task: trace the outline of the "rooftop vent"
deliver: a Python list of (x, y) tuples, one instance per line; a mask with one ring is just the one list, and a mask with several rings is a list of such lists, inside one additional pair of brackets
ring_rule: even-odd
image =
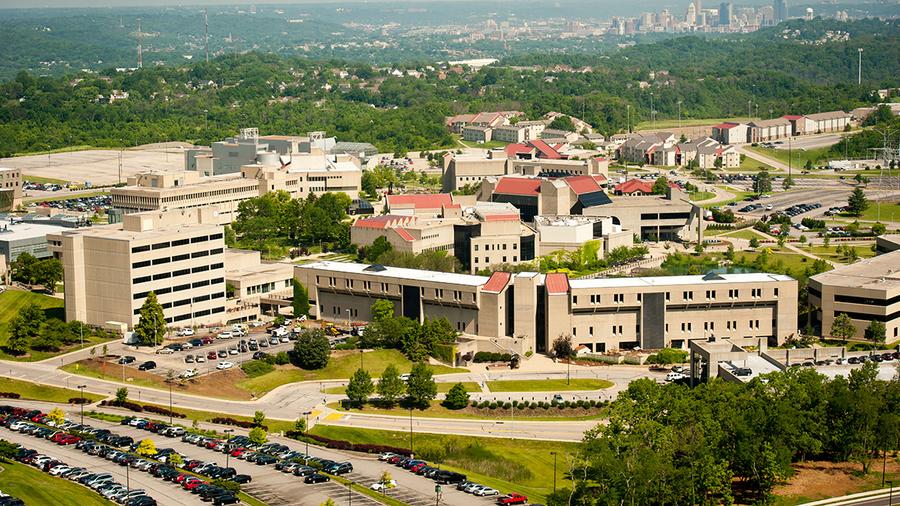
[(707, 274), (703, 276), (702, 281), (706, 281), (718, 280), (721, 281), (726, 279), (719, 274), (711, 271), (707, 273)]
[(364, 271), (371, 272), (382, 272), (388, 269), (384, 265), (380, 264), (373, 264), (363, 269)]

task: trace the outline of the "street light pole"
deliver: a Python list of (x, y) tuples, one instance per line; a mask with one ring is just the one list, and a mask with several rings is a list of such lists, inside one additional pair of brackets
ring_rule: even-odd
[(678, 125), (680, 129), (682, 127), (681, 118), (681, 108), (682, 100), (678, 100), (677, 102), (678, 108)]
[(409, 418), (410, 438), (409, 443), (410, 455), (412, 458), (413, 454), (413, 427), (412, 408), (412, 404), (410, 404), (409, 409)]
[(311, 413), (311, 411), (306, 411), (302, 413), (306, 417), (305, 432), (306, 447), (305, 452), (305, 463), (309, 464), (308, 463), (309, 455), (309, 416)]
[(554, 461), (553, 482), (553, 490), (554, 494), (556, 492), (557, 466), (557, 452), (554, 451), (550, 453), (553, 455)]
[(626, 104), (627, 112), (627, 127), (626, 131), (627, 133), (631, 133), (630, 116), (630, 104)]
[(80, 424), (83, 425), (84, 419), (84, 410), (83, 412), (84, 404), (84, 389), (87, 385), (80, 385), (77, 387), (81, 392), (81, 396), (79, 404), (80, 408), (80, 418), (81, 416)]
[[(229, 459), (231, 451), (229, 448), (227, 452), (226, 450), (226, 468), (229, 467)], [(234, 432), (234, 429), (224, 429), (223, 431), (226, 435)]]
[(861, 57), (863, 52), (863, 48), (858, 48), (858, 85), (861, 85)]
[(169, 385), (169, 389), (170, 413), (170, 426), (173, 422), (173, 420), (172, 413), (173, 407), (172, 388), (172, 384), (170, 381)]

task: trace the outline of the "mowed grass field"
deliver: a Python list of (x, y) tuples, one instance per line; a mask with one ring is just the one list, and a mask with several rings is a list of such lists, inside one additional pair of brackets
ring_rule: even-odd
[(21, 499), (26, 505), (59, 506), (68, 506), (76, 504), (80, 506), (105, 506), (115, 504), (104, 499), (98, 494), (87, 488), (64, 479), (52, 476), (24, 464), (12, 462), (2, 462), (0, 466), (0, 489), (5, 493)]
[[(10, 392), (19, 394), (22, 399), (28, 399), (49, 402), (67, 403), (69, 399), (81, 397), (81, 392), (77, 390), (38, 384), (9, 378), (0, 378), (0, 392)], [(89, 393), (85, 392), (84, 397), (89, 399), (93, 402), (101, 400), (104, 396)]]
[[(531, 503), (542, 503), (553, 488), (554, 457), (550, 452), (557, 452), (557, 488), (571, 486), (565, 475), (578, 444), (552, 441), (475, 437), (421, 433), (413, 435), (413, 450), (418, 456), (440, 465), (441, 469), (448, 469), (464, 473), (468, 479), (497, 489), (502, 493), (517, 492), (527, 495)], [(409, 433), (401, 431), (387, 431), (320, 425), (316, 425), (310, 432), (321, 436), (358, 443), (381, 444), (404, 448), (409, 448)], [(395, 479), (402, 482), (403, 474), (391, 469)], [(435, 454), (443, 454), (442, 458), (434, 459)]]
[[(239, 382), (237, 386), (259, 396), (284, 384), (305, 381), (314, 381), (340, 379), (349, 379), (360, 366), (360, 354), (356, 351), (334, 352), (326, 367), (322, 369), (309, 371), (290, 366), (279, 366), (275, 371)], [(362, 358), (364, 368), (374, 378), (380, 377), (385, 368), (391, 364), (395, 365), (401, 374), (410, 372), (413, 364), (399, 350), (387, 349), (380, 349), (363, 353)], [(465, 369), (431, 365), (429, 367), (434, 374), (444, 374), (469, 372)]]

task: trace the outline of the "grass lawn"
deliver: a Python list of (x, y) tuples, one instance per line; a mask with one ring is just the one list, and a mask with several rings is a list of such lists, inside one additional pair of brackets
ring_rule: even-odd
[[(321, 370), (307, 371), (291, 366), (282, 366), (274, 371), (258, 377), (240, 381), (237, 386), (251, 392), (258, 397), (271, 390), (284, 384), (305, 381), (341, 379), (349, 379), (359, 367), (360, 359), (359, 353), (355, 351), (347, 351), (334, 353), (327, 366)], [(382, 349), (363, 353), (363, 365), (372, 377), (380, 377), (384, 369), (390, 364), (394, 364), (402, 374), (411, 371), (413, 365), (400, 351), (389, 349)], [(440, 366), (429, 366), (434, 374), (446, 374), (464, 372), (469, 372), (465, 369), (448, 367)]]
[[(35, 303), (44, 308), (46, 317), (64, 320), (65, 316), (63, 307), (65, 302), (61, 299), (42, 294), (19, 290), (7, 290), (0, 294), (0, 347), (5, 346), (8, 338), (8, 324), (18, 313), (21, 308), (31, 303)], [(22, 357), (11, 355), (0, 349), (0, 359), (22, 361), (37, 361), (46, 359), (60, 354), (78, 349), (78, 345), (71, 347), (64, 348), (59, 352), (49, 352), (30, 350), (29, 354)], [(99, 337), (85, 335), (85, 345), (87, 346), (103, 342)]]
[(765, 170), (772, 172), (776, 170), (774, 167), (762, 161), (749, 157), (751, 156), (744, 155), (738, 168), (736, 169), (726, 169), (732, 172), (758, 172), (761, 170)]
[(99, 191), (70, 194), (64, 196), (44, 198), (43, 197), (23, 199), (23, 203), (36, 202), (43, 202), (60, 201), (78, 198), (83, 198), (99, 196), (108, 194), (108, 191), (100, 190)]
[(759, 146), (755, 147), (749, 146), (745, 149), (779, 161), (787, 165), (789, 164), (789, 152), (792, 159), (791, 164), (794, 169), (801, 169), (806, 165), (807, 161), (811, 161), (816, 166), (820, 161), (827, 160), (827, 153), (830, 148), (796, 149), (789, 151), (787, 148), (787, 143), (785, 143), (785, 149), (776, 149)]
[[(768, 255), (769, 266), (779, 261), (786, 267), (792, 270), (803, 270), (812, 265), (815, 260), (795, 253), (782, 253), (774, 252)], [(738, 261), (742, 259), (748, 263), (751, 263), (758, 257), (759, 253), (752, 252), (750, 253), (741, 253), (737, 255)]]
[[(25, 381), (8, 378), (0, 378), (0, 392), (10, 392), (17, 393), (24, 399), (38, 400), (48, 402), (68, 403), (68, 399), (81, 397), (81, 392), (77, 390), (38, 384)], [(106, 397), (85, 392), (84, 397), (90, 399), (93, 403)]]
[(703, 201), (705, 200), (709, 200), (715, 197), (717, 195), (713, 192), (705, 191), (697, 191), (689, 194), (690, 199), (695, 202)]
[(514, 380), (488, 381), (487, 385), (491, 392), (543, 392), (596, 390), (608, 388), (614, 385), (612, 382), (600, 379), (571, 379), (568, 385), (565, 379), (550, 379), (546, 380)]
[(70, 181), (60, 179), (52, 178), (31, 175), (22, 176), (24, 180), (29, 182), (51, 184), (66, 184)]
[[(892, 202), (882, 201), (880, 205), (880, 216), (882, 222), (900, 220), (900, 202)], [(875, 201), (870, 201), (870, 206), (858, 217), (852, 216), (848, 214), (839, 214), (840, 218), (849, 220), (872, 221), (877, 221), (879, 211)]]
[[(800, 245), (796, 245), (800, 248), (822, 258), (833, 261), (844, 263), (851, 263), (849, 259), (842, 254), (837, 253), (837, 246), (830, 246), (826, 248), (824, 245), (818, 245), (810, 247)], [(876, 254), (867, 243), (863, 245), (849, 245), (855, 248), (859, 258), (871, 258)]]
[[(104, 373), (96, 364), (85, 361), (67, 364), (59, 369), (73, 374), (122, 383), (121, 369), (117, 367), (114, 369), (118, 372), (114, 374)], [(168, 389), (168, 385), (165, 383), (164, 378), (160, 377), (158, 382), (141, 378), (137, 378), (127, 375), (130, 370), (129, 368), (126, 373), (128, 380), (127, 384), (163, 390)]]
[[(338, 386), (334, 387), (329, 387), (322, 390), (323, 393), (328, 394), (339, 394), (341, 395), (345, 393), (346, 387), (344, 386)], [(438, 393), (446, 393), (457, 383), (453, 382), (438, 382), (437, 385)], [(462, 382), (463, 385), (467, 392), (480, 392), (481, 390), (480, 386), (474, 382)], [(376, 384), (378, 379), (378, 377), (374, 378)]]
[(646, 121), (638, 123), (634, 128), (636, 130), (659, 129), (664, 129), (679, 128), (679, 122), (681, 127), (702, 126), (710, 126), (725, 122), (736, 122), (738, 123), (750, 121), (746, 118), (723, 118), (701, 119), (690, 119), (682, 118), (680, 122), (676, 117), (675, 119), (666, 120)]
[(102, 506), (114, 504), (88, 488), (74, 483), (68, 480), (52, 476), (23, 464), (13, 462), (9, 463), (3, 462), (0, 466), (0, 481), (4, 493), (17, 497), (27, 504), (53, 505), (66, 506), (74, 504), (81, 506)]
[[(429, 407), (425, 409), (416, 409), (412, 411), (413, 418), (440, 418), (486, 420), (508, 420), (526, 419), (530, 421), (564, 421), (593, 420), (602, 418), (603, 412), (599, 407), (590, 412), (582, 411), (578, 413), (566, 412), (566, 410), (552, 407), (546, 410), (540, 409), (536, 412), (525, 413), (519, 409), (507, 409), (499, 408), (492, 410), (476, 410), (470, 407), (459, 410), (451, 410), (441, 405), (441, 401), (436, 400), (431, 402)], [(361, 409), (344, 407), (338, 402), (327, 404), (330, 408), (342, 412), (405, 417), (409, 415), (409, 409), (398, 405), (392, 408), (374, 406), (370, 404)]]
[(727, 188), (723, 186), (717, 186), (721, 189), (735, 195), (735, 198), (718, 202), (707, 204), (701, 204), (704, 208), (716, 207), (720, 207), (725, 208), (729, 203), (737, 201), (743, 201), (743, 199), (749, 196), (754, 195), (754, 193), (741, 191), (736, 190)]
[[(497, 489), (503, 493), (516, 492), (526, 494), (533, 503), (542, 502), (553, 489), (554, 456), (550, 452), (558, 452), (557, 473), (557, 487), (562, 488), (571, 485), (565, 477), (569, 459), (577, 449), (578, 443), (552, 442), (548, 441), (458, 436), (418, 433), (413, 436), (413, 449), (418, 456), (439, 464), (445, 468), (465, 473), (468, 479)], [(405, 448), (409, 447), (409, 433), (401, 431), (385, 431), (344, 427), (317, 425), (310, 432), (326, 437), (358, 443), (382, 444)], [(432, 451), (445, 454), (444, 458), (434, 460)]]
[(746, 228), (722, 235), (722, 237), (727, 238), (735, 238), (749, 240), (755, 238), (759, 240), (763, 240), (765, 238), (759, 234), (752, 228)]

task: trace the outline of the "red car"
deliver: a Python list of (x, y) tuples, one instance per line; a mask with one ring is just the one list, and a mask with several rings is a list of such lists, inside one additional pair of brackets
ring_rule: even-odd
[(411, 472), (416, 473), (421, 469), (427, 465), (425, 463), (421, 463), (415, 465), (409, 469)]
[(528, 502), (528, 498), (526, 496), (516, 493), (511, 493), (505, 496), (497, 498), (497, 505), (511, 505), (524, 504)]
[(217, 355), (215, 351), (209, 351), (207, 355), (207, 359), (211, 360), (215, 360), (217, 357)]
[(246, 452), (245, 448), (240, 447), (235, 449), (230, 452), (230, 456), (238, 458)]
[(208, 483), (198, 478), (192, 477), (192, 478), (185, 480), (182, 486), (185, 490), (191, 490), (195, 489), (200, 486)]
[(66, 436), (60, 439), (57, 443), (60, 445), (70, 445), (78, 443), (81, 439), (80, 437), (72, 435), (66, 435)]
[(206, 443), (205, 447), (208, 449), (213, 449), (219, 444), (223, 442), (219, 440), (210, 440), (210, 441)]
[(192, 477), (190, 476), (192, 475), (185, 474), (184, 473), (177, 475), (172, 481), (175, 483), (179, 484)]
[(43, 413), (39, 413), (30, 418), (30, 422), (31, 421), (35, 423), (40, 423), (41, 419), (45, 416)]

